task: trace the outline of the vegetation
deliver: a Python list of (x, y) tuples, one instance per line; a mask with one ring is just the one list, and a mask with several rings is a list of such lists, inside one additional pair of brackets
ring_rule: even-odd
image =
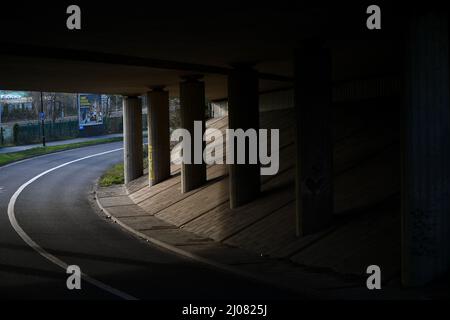
[(78, 148), (94, 145), (102, 144), (120, 141), (123, 139), (121, 138), (109, 138), (107, 139), (101, 139), (83, 142), (53, 146), (42, 147), (38, 147), (22, 151), (4, 154), (0, 154), (0, 166), (2, 166), (14, 162), (37, 156)]
[[(124, 184), (124, 164), (120, 163), (113, 166), (104, 173), (101, 177), (99, 181), (99, 185), (102, 187), (108, 187), (114, 185), (119, 185)], [(147, 147), (144, 143), (143, 153), (144, 169), (149, 167), (148, 166), (148, 158)]]
[(123, 162), (115, 165), (106, 171), (104, 175), (100, 178), (99, 185), (102, 187), (108, 187), (113, 185), (117, 185), (124, 184), (124, 166)]

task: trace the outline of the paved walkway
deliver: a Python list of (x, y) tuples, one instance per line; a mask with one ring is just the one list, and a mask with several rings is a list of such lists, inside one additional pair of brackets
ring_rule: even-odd
[(146, 240), (150, 243), (164, 248), (168, 250), (222, 270), (269, 284), (289, 289), (307, 297), (315, 299), (394, 299), (417, 298), (417, 292), (404, 292), (399, 286), (389, 287), (382, 290), (371, 291), (366, 288), (365, 277), (357, 278), (298, 265), (282, 259), (274, 259), (259, 255), (244, 249), (228, 245), (185, 230), (175, 225), (147, 213), (130, 199), (126, 186), (113, 186), (106, 188), (97, 188), (96, 193), (97, 203), (107, 217), (112, 219), (122, 227), (136, 236)]
[[(46, 143), (47, 146), (54, 146), (67, 144), (71, 144), (90, 141), (102, 139), (105, 139), (121, 137), (124, 136), (120, 133), (121, 134), (113, 134), (98, 136), (89, 137), (64, 140), (49, 142)], [(0, 154), (2, 154), (22, 151), (42, 146), (42, 144), (30, 144), (32, 145), (28, 145), (9, 147), (0, 147)]]
[[(285, 144), (290, 130), (282, 130), (285, 145), (280, 152), (280, 172), (277, 176), (262, 179), (262, 195), (258, 200), (234, 210), (229, 209), (227, 167), (222, 165), (209, 166), (207, 174), (209, 182), (204, 186), (185, 194), (181, 193), (180, 165), (172, 165), (172, 178), (152, 187), (148, 187), (148, 176), (142, 177), (125, 186), (98, 189), (97, 198), (99, 205), (107, 215), (128, 231), (150, 242), (177, 253), (228, 271), (286, 287), (312, 297), (347, 299), (412, 298), (421, 293), (402, 290), (399, 282), (397, 262), (393, 257), (399, 257), (395, 235), (399, 227), (399, 217), (395, 199), (384, 202), (352, 219), (341, 220), (326, 231), (299, 238), (295, 236), (295, 225), (293, 221), (295, 206), (295, 194), (292, 180), (294, 167), (290, 160), (293, 153), (292, 144)], [(366, 286), (366, 267), (375, 263), (382, 268), (382, 291), (369, 291)], [(227, 126), (227, 118), (222, 118), (206, 125), (222, 130)], [(346, 192), (345, 204), (349, 205), (348, 189), (339, 188)], [(172, 154), (172, 162), (176, 163), (177, 154)], [(337, 212), (342, 209), (338, 202)], [(359, 188), (363, 184), (358, 180)]]

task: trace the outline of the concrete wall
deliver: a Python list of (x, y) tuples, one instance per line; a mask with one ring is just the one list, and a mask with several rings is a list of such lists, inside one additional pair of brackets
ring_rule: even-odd
[[(259, 104), (260, 112), (263, 112), (293, 108), (294, 104), (294, 95), (292, 89), (285, 90), (273, 92), (260, 94), (259, 100)], [(216, 118), (226, 116), (228, 115), (228, 104), (227, 100), (222, 100), (218, 101), (214, 101), (211, 103), (212, 113), (213, 117)]]
[[(333, 84), (333, 102), (339, 102), (364, 100), (368, 100), (376, 98), (387, 97), (398, 95), (403, 85), (399, 77), (387, 75), (381, 77), (344, 81)], [(289, 109), (294, 107), (294, 93), (293, 89), (286, 89), (284, 90), (276, 91), (260, 94), (259, 101), (260, 112)], [(221, 100), (211, 102), (213, 118), (222, 117), (228, 115), (228, 104), (227, 100)]]

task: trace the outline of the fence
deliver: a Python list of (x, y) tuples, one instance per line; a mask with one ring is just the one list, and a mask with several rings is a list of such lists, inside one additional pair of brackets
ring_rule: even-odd
[[(106, 118), (102, 126), (85, 127), (84, 130), (80, 130), (78, 120), (74, 120), (62, 122), (45, 122), (45, 131), (46, 141), (52, 141), (76, 138), (81, 137), (107, 134), (114, 133), (121, 133), (123, 130), (123, 117), (115, 117), (113, 118)], [(40, 123), (34, 122), (36, 123), (22, 124), (16, 124), (13, 126), (3, 127), (3, 142), (0, 136), (0, 143), (5, 145), (9, 144), (20, 145), (39, 143), (42, 141), (42, 128)], [(142, 120), (143, 129), (147, 130), (147, 118), (144, 116)]]
[[(47, 141), (69, 139), (78, 137), (79, 133), (79, 126), (78, 121), (70, 121), (68, 122), (45, 123), (45, 135)], [(13, 138), (14, 144), (19, 145), (26, 144), (39, 143), (42, 138), (42, 129), (41, 125), (37, 124), (31, 124), (27, 125), (15, 125), (13, 129)]]
[[(104, 125), (90, 128), (86, 126), (84, 130), (80, 130), (78, 120), (61, 122), (45, 122), (45, 135), (47, 141), (52, 141), (76, 138), (84, 136), (90, 136), (107, 134), (112, 133), (121, 133), (123, 129), (123, 121), (122, 117), (106, 119), (105, 118)], [(28, 124), (16, 124), (12, 127), (3, 127), (3, 144), (8, 144), (21, 145), (39, 143), (42, 141), (42, 128), (40, 123), (32, 123)], [(142, 124), (146, 125), (146, 121)]]

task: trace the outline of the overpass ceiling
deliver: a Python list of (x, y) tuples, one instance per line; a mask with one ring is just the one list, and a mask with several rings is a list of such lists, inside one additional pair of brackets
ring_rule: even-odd
[[(3, 56), (0, 60), (0, 67), (1, 89), (6, 90), (17, 90), (17, 89), (33, 91), (66, 92), (94, 92), (118, 94), (140, 94), (148, 91), (151, 87), (163, 84), (167, 86), (171, 96), (178, 96), (180, 76), (186, 75), (186, 71), (123, 65), (82, 62), (77, 61), (21, 57)], [(204, 78), (208, 99), (220, 99), (227, 96), (227, 79), (225, 75), (215, 74), (205, 74)], [(267, 91), (287, 86), (285, 82), (266, 80), (260, 80), (260, 91)]]
[[(60, 3), (45, 7), (41, 3), (24, 6), (8, 4), (0, 21), (0, 28), (8, 31), (0, 50), (0, 89), (22, 90), (80, 92), (94, 92), (128, 94), (142, 93), (155, 85), (167, 85), (173, 95), (177, 95), (180, 76), (192, 73), (204, 73), (208, 98), (215, 99), (226, 97), (226, 73), (232, 64), (246, 62), (254, 63), (257, 70), (262, 73), (287, 78), (292, 76), (292, 50), (301, 39), (313, 36), (321, 32), (329, 17), (330, 8), (326, 6), (311, 6), (302, 3), (288, 7), (221, 7), (220, 2), (204, 5), (200, 3), (196, 5), (168, 3), (168, 5), (128, 1), (124, 4), (110, 3), (101, 5), (80, 4), (82, 12), (82, 31), (70, 31), (66, 29), (66, 8), (71, 3)], [(276, 77), (267, 77), (259, 82), (263, 91), (287, 86), (291, 82), (275, 81)]]

